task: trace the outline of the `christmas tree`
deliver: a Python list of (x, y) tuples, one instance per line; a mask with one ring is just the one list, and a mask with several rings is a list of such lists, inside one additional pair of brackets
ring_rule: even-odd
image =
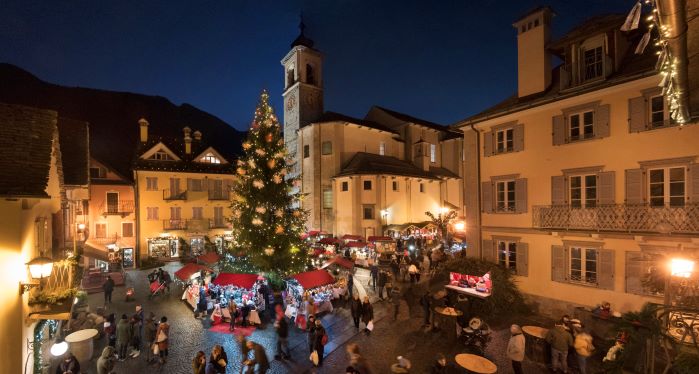
[(244, 254), (254, 269), (282, 277), (305, 270), (307, 250), (301, 236), (308, 213), (300, 208), (301, 195), (297, 190), (299, 179), (287, 177), (291, 161), (285, 147), (279, 122), (268, 102), (269, 94), (263, 90), (251, 127), (243, 144), (243, 155), (238, 161), (236, 170), (237, 178), (233, 186), (232, 216), (229, 218), (232, 225), (234, 244), (231, 250), (237, 255)]

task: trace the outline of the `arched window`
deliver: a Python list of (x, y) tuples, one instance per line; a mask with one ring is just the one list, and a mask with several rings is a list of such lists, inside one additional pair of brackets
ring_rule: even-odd
[(308, 64), (306, 66), (306, 83), (311, 84), (315, 84), (314, 69), (312, 65)]
[(287, 88), (295, 83), (295, 70), (293, 65), (290, 65), (288, 69), (287, 70)]

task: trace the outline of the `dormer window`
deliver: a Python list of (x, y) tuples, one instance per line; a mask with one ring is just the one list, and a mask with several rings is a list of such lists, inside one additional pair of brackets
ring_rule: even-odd
[(199, 159), (199, 162), (205, 163), (216, 164), (222, 164), (221, 159), (220, 159), (212, 153), (210, 151)]
[(584, 65), (583, 69), (584, 73), (584, 80), (587, 81), (596, 79), (601, 77), (604, 75), (603, 60), (603, 50), (602, 45), (593, 49), (583, 50), (583, 61)]
[(151, 160), (166, 161), (174, 161), (174, 160), (167, 152), (160, 150), (154, 153), (150, 158)]

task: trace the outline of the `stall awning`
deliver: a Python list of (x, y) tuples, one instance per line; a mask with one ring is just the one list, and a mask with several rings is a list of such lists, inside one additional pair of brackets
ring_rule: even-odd
[(354, 241), (347, 243), (346, 247), (362, 248), (368, 245), (366, 244), (368, 243), (357, 241)]
[(330, 234), (324, 231), (314, 230), (307, 232), (307, 235), (312, 237), (315, 236), (324, 235), (328, 235)]
[(354, 235), (346, 234), (341, 237), (342, 240), (347, 240), (362, 241), (364, 238), (362, 236), (358, 235)]
[(336, 281), (326, 270), (318, 270), (297, 274), (291, 277), (298, 281), (301, 286), (305, 289), (310, 289), (333, 283)]
[(192, 275), (203, 270), (210, 272), (214, 272), (208, 267), (203, 265), (192, 263), (188, 263), (180, 269), (174, 273), (176, 277), (182, 280), (189, 280)]
[(318, 241), (319, 244), (324, 244), (328, 245), (340, 243), (340, 239), (339, 241), (337, 238), (324, 238)]
[(200, 263), (207, 264), (215, 264), (219, 261), (220, 257), (217, 252), (208, 252), (208, 253), (201, 255), (197, 257), (197, 261)]
[(220, 286), (225, 286), (232, 285), (246, 289), (251, 289), (258, 278), (257, 274), (228, 273), (227, 273), (221, 273), (214, 279), (213, 284)]
[(393, 242), (394, 240), (393, 238), (386, 236), (369, 236), (367, 240), (367, 241), (372, 242), (380, 242), (378, 241), (385, 242)]
[(321, 268), (325, 268), (331, 265), (335, 264), (343, 267), (347, 269), (351, 269), (354, 267), (354, 263), (350, 260), (344, 257), (340, 256), (336, 256), (331, 259), (325, 263)]

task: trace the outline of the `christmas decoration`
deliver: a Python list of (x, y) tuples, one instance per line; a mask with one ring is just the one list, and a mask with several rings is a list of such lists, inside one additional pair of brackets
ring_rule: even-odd
[(307, 212), (299, 208), (301, 194), (292, 188), (297, 178), (284, 178), (290, 165), (287, 161), (288, 155), (283, 143), (281, 127), (269, 103), (269, 95), (263, 91), (255, 114), (255, 118), (245, 140), (242, 155), (237, 172), (238, 177), (233, 186), (235, 196), (231, 205), (232, 215), (230, 221), (234, 240), (229, 252), (233, 254), (242, 253), (252, 269), (264, 272), (271, 276), (283, 277), (303, 271), (306, 266), (307, 246), (300, 236), (304, 232)]

